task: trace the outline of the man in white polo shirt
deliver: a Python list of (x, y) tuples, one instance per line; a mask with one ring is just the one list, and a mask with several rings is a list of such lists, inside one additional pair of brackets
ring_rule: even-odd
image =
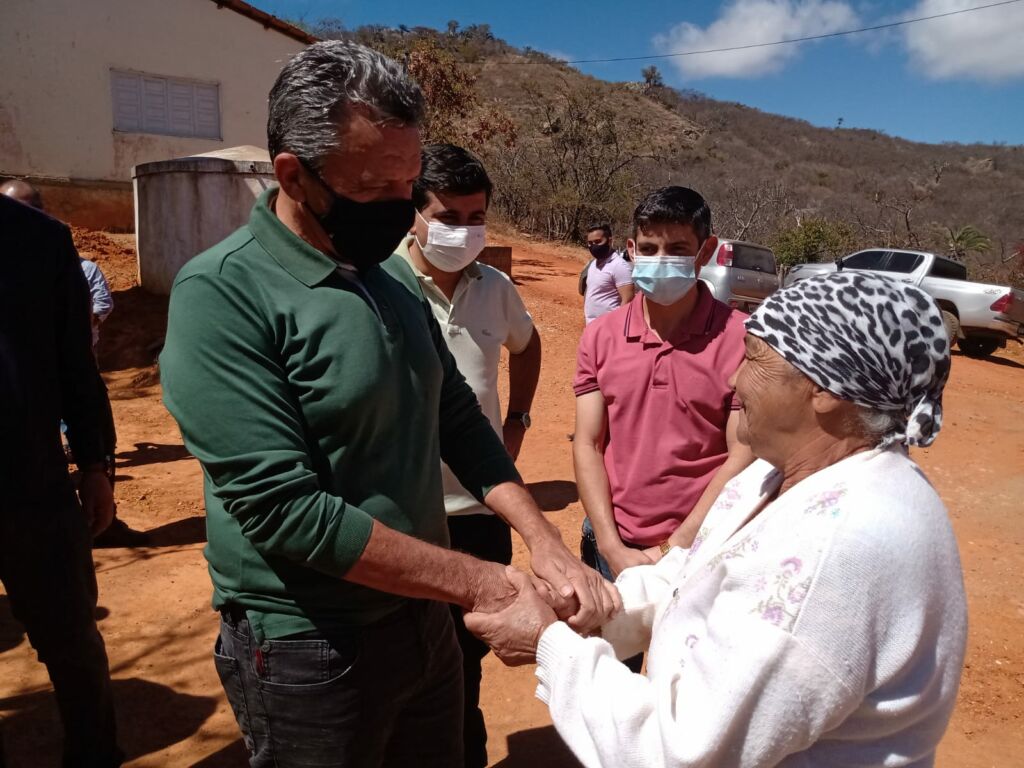
[[(436, 144), (423, 147), (421, 176), (413, 185), (413, 201), (418, 211), (413, 230), (397, 252), (410, 263), (459, 368), (479, 400), (482, 410), (514, 459), (518, 456), (530, 420), (529, 412), (538, 381), (541, 361), (541, 343), (531, 318), (510, 278), (498, 270), (475, 261), (485, 242), (485, 221), (493, 185), (480, 161), (463, 148), (445, 144)], [(442, 466), (445, 500), (452, 548), (495, 562), (510, 564), (512, 555), (510, 527), (465, 490), (446, 466)], [(465, 629), (461, 609), (452, 608), (464, 660), (465, 688), (465, 768), (481, 768), (486, 765), (486, 729), (478, 706), (482, 660), (489, 648)], [(498, 373), (502, 345), (509, 350), (509, 400), (506, 418), (502, 420), (498, 392)]]

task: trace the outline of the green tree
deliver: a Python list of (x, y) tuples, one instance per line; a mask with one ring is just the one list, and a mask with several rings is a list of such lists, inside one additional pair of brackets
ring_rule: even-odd
[(495, 207), (508, 221), (520, 229), (557, 240), (580, 240), (582, 227), (592, 219), (609, 219), (615, 224), (625, 223), (643, 187), (637, 174), (642, 161), (658, 161), (666, 149), (641, 118), (618, 109), (607, 88), (595, 84), (577, 88), (565, 81), (556, 87), (526, 86), (534, 109), (518, 114), (518, 139), (515, 147), (491, 149), (484, 155), (495, 182)]
[(406, 50), (405, 62), (409, 72), (421, 87), (428, 107), (422, 133), (425, 142), (444, 142), (457, 144), (479, 151), (485, 143), (514, 144), (516, 136), (515, 127), (508, 115), (495, 106), (481, 104), (475, 86), (475, 77), (467, 67), (459, 64), (453, 53), (443, 48), (430, 38), (421, 38), (413, 42)]
[(662, 75), (656, 66), (652, 65), (642, 69), (641, 74), (644, 80), (644, 84), (647, 89), (662, 87), (664, 84)]
[(972, 225), (966, 225), (957, 229), (947, 228), (947, 245), (950, 255), (958, 260), (962, 260), (971, 253), (985, 254), (992, 248), (992, 240)]
[(855, 240), (852, 228), (846, 223), (817, 218), (813, 218), (804, 221), (796, 226), (783, 230), (777, 234), (772, 244), (779, 265), (785, 272), (790, 267), (799, 263), (832, 261), (850, 252), (855, 246)]

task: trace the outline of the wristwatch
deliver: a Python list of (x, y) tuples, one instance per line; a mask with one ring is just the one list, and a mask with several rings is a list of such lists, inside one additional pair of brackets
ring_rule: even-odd
[(529, 412), (511, 411), (507, 413), (506, 422), (520, 422), (525, 429), (529, 429), (532, 423)]

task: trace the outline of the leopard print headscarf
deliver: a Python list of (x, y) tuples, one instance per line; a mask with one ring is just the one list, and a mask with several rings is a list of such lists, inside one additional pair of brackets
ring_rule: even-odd
[(917, 446), (931, 445), (942, 425), (942, 393), (950, 371), (950, 347), (941, 312), (931, 297), (919, 289), (888, 277), (856, 272), (838, 272), (809, 278), (769, 296), (746, 322), (747, 332), (760, 338), (816, 384), (839, 397), (865, 407), (899, 413), (904, 428), (884, 437), (881, 446), (899, 443)]

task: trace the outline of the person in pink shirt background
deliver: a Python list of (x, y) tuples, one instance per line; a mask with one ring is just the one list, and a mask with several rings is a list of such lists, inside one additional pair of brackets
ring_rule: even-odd
[(666, 187), (650, 193), (634, 211), (633, 236), (626, 244), (634, 263), (632, 276), (639, 293), (628, 303), (588, 324), (580, 341), (574, 388), (576, 396), (576, 425), (573, 453), (577, 486), (586, 514), (581, 549), (582, 559), (611, 580), (627, 567), (655, 562), (672, 546), (688, 547), (724, 484), (754, 461), (750, 449), (736, 439), (739, 403), (728, 382), (744, 357), (744, 314), (714, 299), (706, 285), (696, 279), (718, 243), (711, 233), (711, 210), (699, 193), (683, 187)]
[(612, 247), (612, 233), (611, 226), (605, 222), (589, 226), (586, 233), (586, 241), (589, 252), (593, 258), (585, 269), (584, 294), (584, 308), (586, 323), (590, 324), (595, 319), (629, 302), (634, 296), (634, 289), (632, 277), (632, 264), (620, 253), (615, 252)]

